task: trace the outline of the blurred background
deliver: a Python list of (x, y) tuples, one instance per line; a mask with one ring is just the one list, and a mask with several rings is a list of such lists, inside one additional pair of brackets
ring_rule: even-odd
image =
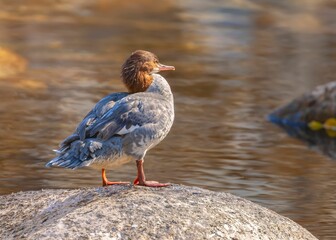
[[(122, 63), (135, 49), (144, 49), (154, 52), (164, 64), (176, 66), (176, 71), (162, 74), (170, 83), (175, 96), (176, 118), (175, 123), (169, 135), (162, 143), (147, 154), (145, 168), (149, 179), (196, 186), (217, 191), (225, 191), (246, 198), (269, 208), (301, 224), (321, 239), (336, 239), (336, 162), (300, 141), (290, 137), (278, 127), (267, 122), (266, 115), (276, 108), (318, 85), (335, 80), (336, 70), (336, 2), (332, 0), (215, 0), (211, 1), (193, 0), (164, 0), (160, 1), (144, 0), (131, 1), (101, 0), (57, 0), (0, 0), (0, 194), (46, 188), (74, 188), (101, 185), (100, 172), (89, 168), (74, 171), (65, 169), (46, 169), (43, 165), (54, 156), (52, 149), (56, 149), (60, 141), (73, 132), (77, 124), (99, 99), (112, 92), (125, 90), (119, 76)], [(131, 162), (107, 174), (110, 180), (130, 181), (136, 176), (136, 166)]]

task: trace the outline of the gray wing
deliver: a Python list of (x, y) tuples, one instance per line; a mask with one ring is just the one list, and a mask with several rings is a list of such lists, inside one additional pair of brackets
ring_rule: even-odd
[(84, 118), (81, 123), (77, 126), (77, 128), (74, 133), (65, 139), (60, 145), (61, 149), (68, 148), (66, 147), (74, 141), (79, 140), (79, 139), (83, 141), (86, 137), (87, 128), (89, 127), (102, 117), (108, 110), (112, 109), (115, 104), (119, 101), (130, 94), (123, 92), (120, 93), (114, 93), (107, 96), (100, 100), (94, 107)]
[(110, 109), (99, 119), (97, 120), (86, 129), (87, 133), (87, 137), (96, 137), (103, 140), (106, 140), (110, 138), (114, 135), (123, 135), (128, 133), (137, 128), (141, 127), (146, 124), (158, 122), (161, 110), (159, 109), (162, 104), (163, 99), (159, 98), (153, 94), (147, 93), (139, 93), (128, 96), (119, 101)]
[(75, 133), (71, 135), (62, 142), (60, 151), (67, 149), (71, 143), (77, 140), (83, 141), (87, 138), (97, 138), (102, 140), (106, 140), (110, 138), (114, 135), (122, 135), (134, 129), (149, 123), (153, 123), (158, 122), (161, 110), (159, 108), (164, 100), (156, 95), (149, 93), (138, 93), (126, 96), (115, 102), (113, 102), (103, 99), (96, 106), (84, 119), (79, 125)]
[(98, 120), (108, 111), (113, 108), (116, 103), (117, 102), (130, 94), (126, 93), (115, 93), (110, 95), (109, 95), (99, 101), (95, 106), (87, 115), (83, 120), (78, 126), (76, 130), (76, 132), (80, 137), (81, 140), (84, 140), (87, 127), (91, 126), (93, 124)]

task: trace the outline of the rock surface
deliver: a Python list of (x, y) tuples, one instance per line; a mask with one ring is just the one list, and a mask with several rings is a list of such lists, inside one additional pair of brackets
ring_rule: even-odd
[(294, 222), (269, 210), (251, 202), (227, 193), (213, 192), (194, 187), (175, 185), (165, 188), (149, 188), (128, 185), (130, 186), (112, 186), (105, 188), (88, 188), (73, 190), (45, 190), (29, 192), (21, 192), (8, 195), (0, 196), (0, 233), (1, 239), (16, 239), (20, 238), (31, 239), (238, 239), (316, 239), (312, 234)]

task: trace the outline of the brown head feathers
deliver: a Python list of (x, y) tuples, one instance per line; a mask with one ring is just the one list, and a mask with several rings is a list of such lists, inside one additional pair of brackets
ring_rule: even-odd
[(125, 62), (122, 67), (121, 74), (122, 79), (127, 88), (130, 93), (142, 92), (147, 90), (147, 89), (151, 84), (153, 80), (152, 73), (156, 73), (160, 71), (167, 70), (175, 70), (175, 68), (171, 66), (166, 66), (159, 63), (158, 57), (154, 54), (150, 52), (142, 50), (138, 50), (133, 52), (129, 58)]
[(141, 92), (145, 91), (151, 84), (154, 78), (150, 75), (155, 67), (156, 63), (158, 63), (158, 58), (154, 54), (147, 51), (142, 50), (138, 50), (133, 52), (129, 58), (125, 62), (122, 67), (121, 75), (123, 81), (130, 93)]

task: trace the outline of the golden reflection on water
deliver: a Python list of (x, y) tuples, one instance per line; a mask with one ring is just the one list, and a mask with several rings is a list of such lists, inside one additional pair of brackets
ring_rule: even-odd
[[(331, 1), (246, 1), (242, 0), (222, 1), (180, 1), (166, 0), (156, 4), (149, 0), (133, 1), (50, 1), (34, 0), (28, 4), (6, 1), (0, 2), (0, 47), (20, 55), (28, 65), (15, 74), (8, 74), (0, 79), (0, 139), (1, 195), (15, 191), (48, 188), (71, 188), (100, 185), (100, 172), (89, 168), (75, 171), (62, 169), (45, 169), (44, 164), (54, 156), (51, 151), (65, 137), (73, 131), (76, 125), (100, 98), (111, 92), (125, 90), (119, 79), (120, 66), (129, 53), (137, 49), (145, 49), (156, 53), (162, 62), (176, 67), (176, 72), (163, 74), (170, 83), (174, 92), (176, 109), (176, 121), (170, 134), (160, 145), (150, 151), (146, 159), (146, 170), (149, 178), (202, 187), (218, 191), (228, 191), (262, 204), (299, 222), (317, 236), (326, 239), (335, 235), (335, 209), (336, 163), (289, 136), (278, 128), (266, 122), (265, 117), (271, 110), (319, 84), (335, 80), (336, 51), (335, 28), (336, 5)], [(109, 179), (132, 180), (135, 175), (135, 163), (129, 163), (117, 170), (108, 172)]]

